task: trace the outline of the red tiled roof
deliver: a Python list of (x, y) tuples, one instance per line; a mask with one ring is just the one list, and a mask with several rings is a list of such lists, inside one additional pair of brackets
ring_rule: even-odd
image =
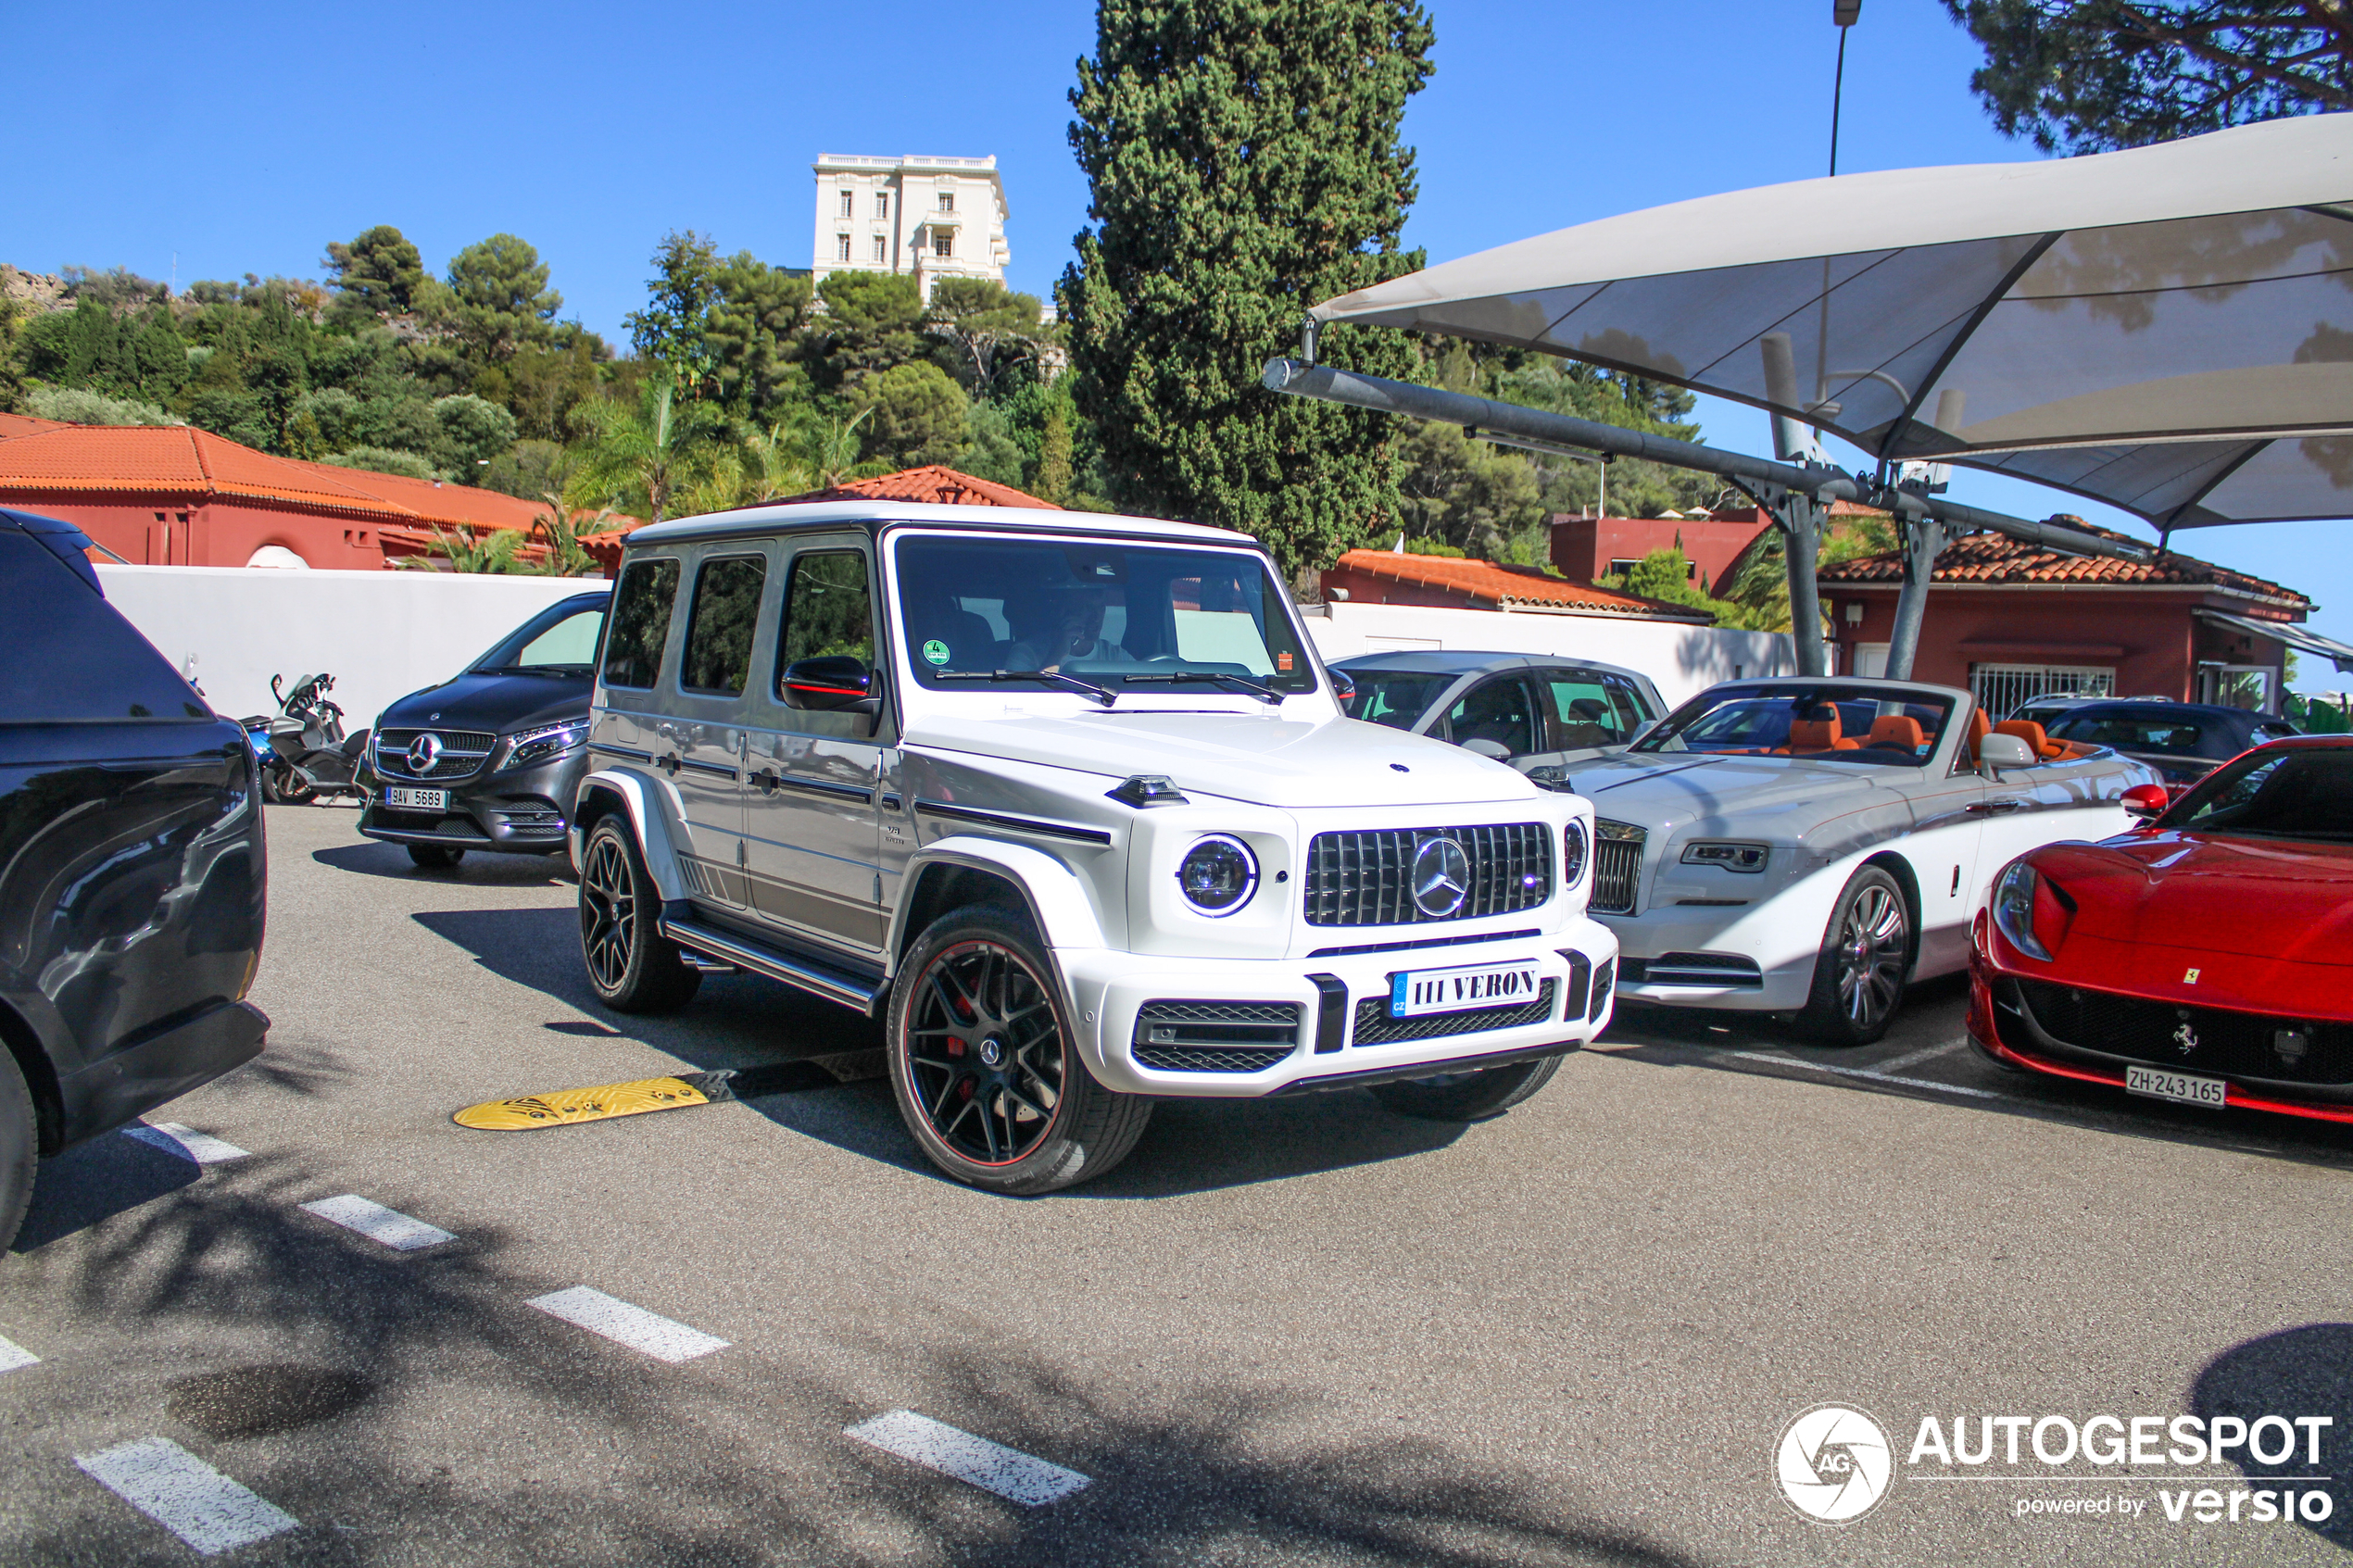
[(0, 413), (0, 440), (44, 431), (69, 428), (65, 422), (10, 413)]
[(1713, 620), (1705, 612), (1569, 582), (1531, 567), (1508, 566), (1483, 560), (1361, 549), (1345, 552), (1325, 576), (1327, 582), (1338, 572), (1353, 571), (1374, 578), (1459, 595), (1478, 605), (1498, 608), (1519, 606), (1571, 608), (1645, 618), (1685, 620), (1706, 625)]
[(271, 456), (195, 427), (52, 425), (0, 440), (0, 498), (20, 494), (150, 495), (243, 500), (336, 515), (438, 528), (529, 528), (545, 505), (484, 490)]
[[(1995, 533), (1969, 535), (1944, 546), (1931, 580), (1936, 583), (1959, 583), (2030, 584), (2188, 585), (2218, 587), (2279, 602), (2283, 607), (2310, 609), (2312, 603), (2306, 596), (2280, 584), (2167, 550), (2148, 563), (2065, 555)], [(1857, 558), (1820, 568), (1817, 579), (1823, 583), (1900, 583), (1905, 573), (1901, 551)], [(2060, 519), (2070, 526), (2108, 539), (2132, 542), (2129, 536), (2069, 517)]]

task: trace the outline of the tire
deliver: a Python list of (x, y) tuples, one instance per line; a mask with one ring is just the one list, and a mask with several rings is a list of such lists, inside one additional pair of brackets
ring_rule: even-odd
[(1562, 1060), (1556, 1056), (1468, 1072), (1443, 1074), (1423, 1079), (1397, 1081), (1372, 1085), (1368, 1092), (1392, 1113), (1418, 1119), (1454, 1122), (1473, 1122), (1495, 1116), (1532, 1098), (1553, 1079)]
[(649, 1014), (673, 1011), (688, 1003), (700, 985), (701, 973), (685, 962), (678, 946), (659, 933), (660, 901), (625, 818), (609, 816), (598, 822), (586, 843), (578, 897), (584, 962), (591, 986), (602, 1005), (622, 1013)]
[(318, 791), (307, 783), (290, 764), (273, 759), (264, 763), (265, 791), (269, 798), (282, 804), (307, 805), (317, 799)]
[(903, 1120), (927, 1160), (960, 1182), (1008, 1196), (1040, 1195), (1104, 1174), (1129, 1154), (1151, 1117), (1150, 1098), (1110, 1091), (1092, 1078), (1076, 1048), (1051, 965), (1026, 922), (1000, 909), (979, 907), (949, 913), (921, 934), (901, 965), (887, 1005), (887, 1043), (893, 1089)]
[(434, 845), (422, 845), (413, 844), (407, 847), (409, 858), (416, 866), (426, 869), (447, 869), (456, 867), (461, 860), (465, 852), (463, 848)]
[(1818, 958), (1808, 1001), (1796, 1019), (1798, 1031), (1820, 1044), (1843, 1047), (1871, 1044), (1883, 1036), (1904, 998), (1912, 960), (1911, 913), (1900, 885), (1885, 870), (1868, 865), (1859, 870), (1842, 891), (1827, 926)]
[(38, 1123), (33, 1103), (15, 1058), (5, 1048), (0, 1048), (0, 1250), (5, 1250), (16, 1237), (34, 1188), (38, 1156)]

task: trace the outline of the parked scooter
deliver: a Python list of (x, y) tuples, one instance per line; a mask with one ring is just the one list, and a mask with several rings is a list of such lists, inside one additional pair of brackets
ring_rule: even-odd
[(283, 676), (272, 676), (272, 694), (282, 704), (276, 717), (252, 716), (241, 721), (260, 759), (264, 800), (304, 805), (323, 797), (348, 796), (365, 800), (370, 792), (361, 779), (369, 731), (345, 735), (342, 709), (325, 696), (334, 685), (332, 674), (306, 676), (288, 693), (281, 690)]

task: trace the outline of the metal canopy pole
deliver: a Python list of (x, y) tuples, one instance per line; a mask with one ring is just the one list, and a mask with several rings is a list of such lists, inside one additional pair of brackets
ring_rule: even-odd
[(2144, 562), (2152, 558), (2151, 547), (2133, 541), (2111, 540), (2056, 522), (2024, 520), (1878, 483), (1821, 467), (1804, 467), (1505, 403), (1281, 358), (1267, 363), (1261, 383), (1277, 393), (1467, 427), (1539, 442), (1644, 459), (1802, 493), (1823, 509), (1836, 498), (1918, 512), (1956, 531), (1988, 530), (2064, 552)]
[(1906, 515), (1910, 505), (1919, 498), (1906, 495), (1898, 497), (1904, 545), (1904, 579), (1898, 600), (1883, 673), (1888, 679), (1910, 680), (1936, 558), (1944, 544), (1945, 524), (1934, 517)]

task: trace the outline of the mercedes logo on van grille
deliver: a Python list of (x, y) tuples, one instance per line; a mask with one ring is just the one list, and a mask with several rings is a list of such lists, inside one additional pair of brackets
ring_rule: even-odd
[(437, 735), (428, 733), (418, 735), (410, 744), (406, 753), (409, 768), (413, 774), (423, 775), (429, 772), (437, 759), (442, 749), (442, 743)]
[(1467, 854), (1456, 840), (1443, 835), (1427, 838), (1417, 846), (1411, 867), (1411, 888), (1415, 905), (1425, 916), (1443, 919), (1458, 911), (1468, 896), (1469, 865)]

